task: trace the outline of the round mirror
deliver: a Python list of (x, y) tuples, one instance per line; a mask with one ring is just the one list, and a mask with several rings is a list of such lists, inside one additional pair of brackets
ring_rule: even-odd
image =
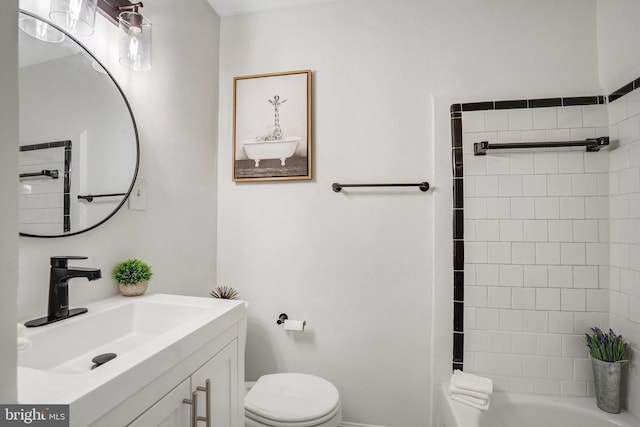
[(20, 235), (37, 237), (59, 237), (73, 235), (95, 228), (114, 215), (125, 202), (132, 188), (137, 174), (139, 158), (139, 144), (135, 120), (122, 90), (102, 64), (76, 40), (52, 24), (22, 10), (19, 16), (19, 100), (20, 106), (19, 205)]

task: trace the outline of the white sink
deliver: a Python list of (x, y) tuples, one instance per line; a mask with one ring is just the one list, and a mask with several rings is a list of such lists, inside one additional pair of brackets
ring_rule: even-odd
[[(37, 328), (27, 328), (25, 335), (33, 344), (31, 349), (18, 355), (18, 402), (26, 403), (70, 404), (73, 411), (75, 402), (79, 407), (92, 407), (87, 402), (101, 402), (106, 407), (114, 407), (142, 387), (186, 358), (214, 337), (234, 327), (245, 318), (245, 307), (242, 301), (157, 294), (135, 297), (115, 297), (93, 304), (86, 305), (88, 313)], [(91, 358), (104, 353), (116, 353), (117, 357), (92, 370)]]

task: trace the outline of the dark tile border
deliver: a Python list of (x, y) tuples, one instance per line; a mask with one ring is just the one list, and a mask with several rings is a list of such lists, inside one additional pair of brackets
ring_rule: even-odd
[(453, 295), (454, 302), (452, 367), (458, 369), (463, 370), (464, 336), (463, 320), (464, 316), (464, 205), (463, 182), (463, 151), (462, 112), (513, 109), (595, 105), (599, 105), (612, 102), (640, 87), (640, 77), (607, 96), (598, 95), (594, 96), (545, 98), (524, 100), (514, 100), (488, 101), (452, 104), (450, 108), (451, 118), (451, 127), (453, 194)]
[(72, 141), (68, 140), (63, 141), (57, 141), (20, 146), (19, 149), (20, 152), (64, 147), (64, 151), (63, 196), (63, 232), (68, 232), (71, 230), (70, 217), (70, 194), (71, 190), (70, 179)]

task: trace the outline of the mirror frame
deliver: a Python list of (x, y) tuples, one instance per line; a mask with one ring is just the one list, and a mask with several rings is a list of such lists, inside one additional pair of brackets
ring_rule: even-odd
[(19, 8), (19, 13), (42, 21), (59, 31), (74, 42), (96, 62), (105, 72), (109, 77), (122, 97), (130, 116), (132, 122), (136, 146), (136, 158), (135, 167), (131, 183), (125, 195), (122, 200), (112, 212), (104, 218), (91, 226), (78, 231), (54, 235), (43, 235), (19, 232), (19, 236), (46, 238), (56, 238), (74, 236), (91, 230), (103, 224), (115, 215), (127, 201), (134, 187), (138, 174), (140, 159), (140, 144), (137, 126), (135, 118), (129, 102), (121, 87), (111, 73), (97, 57), (85, 46), (74, 37), (57, 25), (46, 19), (36, 14)]

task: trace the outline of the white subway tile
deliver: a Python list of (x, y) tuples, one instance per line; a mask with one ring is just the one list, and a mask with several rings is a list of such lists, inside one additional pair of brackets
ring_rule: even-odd
[(573, 242), (598, 242), (599, 238), (598, 225), (598, 220), (573, 220)]
[(587, 265), (593, 265), (604, 266), (608, 265), (609, 261), (609, 245), (606, 243), (586, 243), (586, 261)]
[(524, 268), (524, 287), (548, 287), (548, 277), (547, 266), (535, 265), (525, 265)]
[(548, 288), (536, 288), (536, 310), (560, 310), (561, 304), (560, 289)]
[(517, 219), (515, 220), (500, 220), (500, 241), (522, 241), (524, 237), (524, 229), (522, 220)]
[(630, 297), (629, 298), (629, 320), (636, 323), (636, 324), (640, 324), (640, 298), (632, 296)]
[(467, 242), (464, 247), (465, 261), (469, 263), (487, 263), (487, 242)]
[[(563, 341), (562, 344), (562, 352), (563, 356), (573, 358), (582, 358), (586, 357), (587, 353), (586, 347), (583, 339), (584, 335), (580, 334), (568, 334), (562, 336)], [(573, 368), (569, 374), (569, 375), (573, 376)]]
[(499, 176), (499, 193), (501, 197), (507, 197), (522, 196), (523, 189), (522, 180), (522, 176), (518, 175), (511, 175), (507, 176)]
[(548, 223), (548, 240), (551, 242), (573, 242), (573, 221), (569, 220), (549, 220)]
[(558, 197), (535, 197), (535, 215), (536, 219), (558, 219), (560, 214), (560, 210), (559, 208), (560, 202)]
[(546, 131), (546, 137), (547, 141), (566, 141), (571, 140), (571, 129), (550, 129)]
[(494, 353), (509, 353), (511, 350), (511, 332), (499, 331), (488, 331), (488, 346), (489, 352)]
[(485, 118), (485, 129), (488, 131), (505, 131), (509, 129), (509, 121), (508, 110), (492, 110), (486, 111)]
[(609, 291), (606, 289), (589, 289), (586, 291), (587, 305), (587, 311), (592, 312), (608, 312), (609, 308)]
[(592, 363), (590, 359), (584, 358), (574, 358), (574, 379), (577, 381), (593, 381), (593, 374)]
[(585, 288), (593, 289), (597, 289), (599, 284), (599, 275), (597, 266), (588, 265), (586, 266), (574, 266), (574, 278), (573, 287), (578, 288), (587, 289)]
[(512, 301), (511, 305), (513, 309), (531, 310), (535, 309), (535, 289), (527, 288), (512, 288)]
[(500, 375), (515, 376), (522, 376), (523, 370), (523, 357), (514, 355), (506, 354), (499, 354), (498, 357), (498, 370)]
[(582, 113), (582, 107), (578, 106), (571, 106), (569, 107), (558, 108), (557, 113), (558, 121), (557, 128), (579, 128), (583, 126)]
[(584, 172), (589, 173), (607, 173), (609, 170), (609, 151), (602, 151), (600, 152), (584, 152)]
[(622, 121), (618, 125), (618, 142), (623, 145), (629, 144), (629, 143), (637, 141), (640, 137), (640, 127), (638, 124), (639, 116), (634, 116)]
[(561, 381), (561, 396), (582, 397), (587, 397), (587, 382), (567, 381)]
[(558, 156), (558, 152), (535, 152), (534, 155), (534, 166), (535, 174), (555, 174), (559, 173)]
[(534, 202), (534, 197), (515, 197), (511, 199), (511, 218), (516, 219), (533, 219), (535, 215)]
[(548, 266), (549, 286), (557, 288), (564, 287), (569, 288), (573, 286), (573, 266), (558, 266), (552, 265)]
[(511, 242), (488, 242), (488, 255), (487, 262), (494, 264), (510, 264), (512, 256), (511, 251)]
[(598, 174), (571, 174), (572, 180), (572, 192), (574, 196), (598, 196)]
[[(488, 175), (486, 176), (480, 176), (472, 177), (475, 181), (475, 197), (498, 197), (498, 177), (493, 175)], [(465, 193), (466, 197), (471, 196)], [(465, 177), (465, 182), (467, 179)]]
[(562, 356), (562, 341), (561, 339), (562, 335), (558, 334), (538, 334), (538, 355), (547, 356)]
[(511, 162), (510, 159), (510, 155), (505, 153), (494, 153), (486, 157), (487, 174), (492, 175), (506, 175), (510, 174), (510, 166)]
[(476, 308), (476, 325), (477, 329), (484, 330), (498, 330), (500, 325), (499, 318), (499, 310), (494, 308)]
[(525, 243), (513, 242), (512, 245), (512, 264), (535, 264), (535, 243)]
[(548, 358), (548, 377), (551, 379), (568, 380), (572, 379), (573, 375), (573, 359), (569, 358), (553, 357)]
[(499, 142), (503, 142), (507, 143), (512, 142), (520, 142), (521, 140), (521, 131), (517, 131), (514, 130), (510, 131), (501, 131), (497, 132), (497, 141)]
[(547, 108), (538, 108), (532, 109), (532, 125), (533, 129), (553, 129), (557, 128), (557, 108), (553, 107)]
[(533, 311), (527, 310), (523, 312), (524, 324), (524, 331), (529, 332), (547, 332), (549, 327), (549, 321), (548, 312), (544, 311)]
[(565, 151), (563, 152), (559, 152), (559, 172), (562, 174), (572, 173), (575, 174), (580, 173), (584, 173), (585, 166), (584, 161), (584, 151)]
[[(535, 393), (535, 379), (531, 378), (511, 377), (511, 391), (517, 393), (526, 393), (531, 394)], [(524, 373), (526, 376), (526, 371)]]
[(549, 332), (565, 334), (569, 334), (573, 333), (574, 323), (573, 312), (551, 311), (549, 313)]
[(525, 220), (523, 224), (524, 226), (524, 240), (532, 242), (542, 242), (547, 241), (547, 235), (548, 231), (547, 226), (548, 222), (545, 220)]
[[(480, 373), (485, 375), (496, 374), (498, 373), (498, 355), (494, 353), (476, 353), (474, 363), (476, 370)], [(466, 366), (466, 359), (465, 364)]]
[(477, 329), (476, 312), (477, 308), (473, 307), (465, 307), (463, 315), (463, 324), (464, 330)]
[(546, 141), (546, 130), (523, 130), (521, 133), (521, 140), (524, 142), (541, 142)]
[(600, 219), (605, 219), (609, 217), (609, 197), (585, 197), (585, 209), (587, 218)]
[(495, 264), (476, 264), (476, 285), (483, 286), (497, 286), (499, 279), (499, 265)]
[(523, 196), (547, 196), (547, 175), (523, 175)]
[(511, 174), (530, 174), (534, 172), (534, 167), (533, 154), (529, 153), (515, 152), (510, 155), (510, 164)]
[[(499, 241), (499, 220), (476, 220), (476, 236), (477, 240), (482, 241)], [(597, 232), (597, 226), (596, 229)]]
[(487, 218), (487, 199), (481, 198), (465, 198), (464, 201), (465, 206), (464, 213), (466, 219), (483, 219)]
[(620, 183), (620, 193), (623, 194), (636, 193), (640, 192), (640, 168), (636, 167), (620, 171), (619, 175)]
[(566, 311), (586, 311), (586, 293), (584, 289), (566, 289), (562, 288), (561, 291), (561, 310)]
[(523, 266), (517, 265), (504, 264), (499, 266), (500, 270), (500, 286), (519, 287), (523, 286)]
[(483, 286), (465, 286), (465, 305), (469, 307), (487, 307), (487, 288)]
[(464, 346), (466, 351), (475, 351), (484, 352), (488, 351), (488, 331), (473, 330), (469, 330), (464, 332)]
[(477, 240), (476, 235), (476, 226), (477, 220), (471, 220), (465, 219), (464, 222), (464, 237), (465, 241), (475, 241)]
[(524, 324), (523, 315), (523, 311), (521, 310), (500, 309), (500, 329), (503, 331), (523, 331)]
[(464, 267), (465, 274), (464, 275), (464, 285), (475, 285), (475, 278), (476, 264), (472, 264), (467, 262), (465, 262)]
[[(610, 277), (609, 279), (610, 272), (610, 268), (607, 266), (599, 266), (599, 288), (602, 289), (610, 289)], [(588, 252), (588, 247), (587, 249), (587, 254)]]
[(510, 198), (506, 197), (500, 198), (490, 198), (486, 199), (486, 214), (487, 218), (502, 219), (509, 219), (511, 215), (510, 210)]
[(583, 106), (583, 126), (588, 127), (603, 127), (608, 126), (608, 119), (607, 106), (603, 105), (590, 105), (588, 106)]
[(485, 156), (476, 156), (472, 154), (463, 154), (464, 170), (464, 176), (486, 175), (486, 163)]
[(609, 242), (610, 240), (609, 235), (610, 237), (609, 230), (609, 223), (608, 219), (598, 219), (598, 238), (600, 242)]
[(612, 289), (609, 293), (609, 311), (618, 315), (624, 318), (629, 318), (629, 314), (630, 300), (628, 295), (619, 292)]
[(574, 312), (574, 332), (577, 334), (583, 334), (589, 332), (590, 328), (595, 326), (599, 326), (605, 322), (601, 322), (602, 318), (600, 313), (578, 312)]
[(561, 243), (561, 263), (564, 265), (584, 265), (586, 258), (586, 249), (584, 243)]
[(511, 308), (511, 288), (507, 287), (488, 287), (488, 299), (487, 304), (488, 308)]
[(585, 202), (584, 197), (563, 197), (559, 199), (560, 215), (560, 219), (585, 219)]
[(560, 265), (560, 243), (536, 243), (536, 264), (555, 265)]
[(476, 177), (474, 176), (465, 176), (463, 180), (463, 193), (464, 197), (476, 197)]
[(462, 115), (464, 127), (465, 132), (478, 132), (485, 131), (485, 111), (471, 111), (469, 112), (463, 112), (463, 115)]
[(509, 130), (528, 130), (532, 129), (532, 109), (514, 109), (508, 110), (509, 126)]
[(561, 395), (561, 390), (560, 381), (556, 380), (536, 379), (536, 394), (547, 395)]
[(547, 178), (547, 194), (550, 196), (572, 196), (572, 184), (571, 175), (565, 174), (566, 175), (559, 174), (561, 175), (549, 175)]
[(596, 128), (573, 128), (570, 130), (571, 136), (571, 140), (577, 141), (578, 140), (583, 140), (591, 138), (595, 138), (596, 134)]
[[(534, 356), (526, 355), (523, 357), (524, 369), (523, 375), (527, 377), (538, 378), (546, 378), (548, 373), (548, 357)], [(537, 349), (533, 352), (529, 354), (537, 354)], [(537, 343), (537, 337), (533, 340)]]

